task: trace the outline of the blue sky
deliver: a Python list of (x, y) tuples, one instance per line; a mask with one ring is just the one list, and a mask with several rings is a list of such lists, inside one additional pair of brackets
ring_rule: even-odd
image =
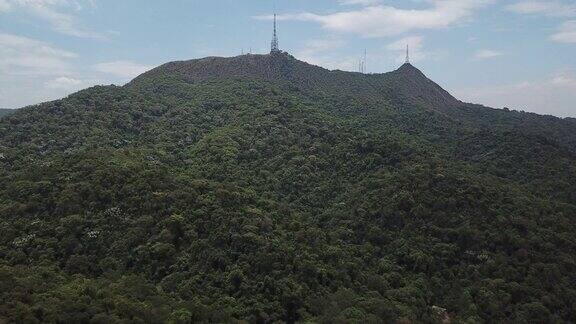
[(275, 6), (279, 16), (280, 47), (302, 60), (328, 68), (355, 71), (364, 49), (368, 52), (367, 73), (379, 73), (395, 70), (402, 62), (405, 45), (410, 44), (413, 64), (460, 99), (499, 108), (503, 107), (565, 117), (576, 117), (576, 1), (560, 0), (414, 0), (410, 1), (360, 0), (277, 0), (275, 4), (269, 0), (0, 0), (0, 107), (15, 108), (63, 97), (80, 89), (99, 84), (123, 84), (148, 69), (172, 60), (183, 60), (215, 55), (232, 56), (245, 52), (264, 53), (269, 51), (271, 32), (270, 16)]

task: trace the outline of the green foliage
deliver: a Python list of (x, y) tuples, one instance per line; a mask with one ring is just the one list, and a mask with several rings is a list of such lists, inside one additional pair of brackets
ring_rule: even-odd
[(458, 102), (409, 65), (384, 76), (325, 71), (282, 55), (278, 58), (247, 56), (231, 60), (213, 59), (169, 64), (142, 76), (125, 87), (94, 87), (61, 100), (23, 109), (0, 122), (0, 322), (143, 323), (249, 322), (374, 323), (391, 322), (406, 323), (437, 322), (447, 318), (455, 322), (576, 322), (576, 238), (576, 188), (575, 125), (573, 121), (477, 107)]

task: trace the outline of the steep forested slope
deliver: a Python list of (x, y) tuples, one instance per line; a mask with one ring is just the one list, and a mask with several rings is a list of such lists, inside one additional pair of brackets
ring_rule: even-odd
[(285, 53), (172, 62), (144, 74), (124, 87), (94, 87), (62, 100), (24, 109), (0, 121), (0, 231), (0, 321), (81, 322), (264, 322), (434, 322), (445, 320), (460, 322), (576, 322), (576, 220), (576, 124), (571, 120), (479, 107), (458, 101), (409, 64), (391, 73), (375, 75), (329, 71), (296, 60)]

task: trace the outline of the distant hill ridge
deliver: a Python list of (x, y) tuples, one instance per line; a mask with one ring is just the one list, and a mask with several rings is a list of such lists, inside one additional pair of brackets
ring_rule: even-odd
[(12, 109), (8, 109), (0, 108), (0, 117), (2, 117), (10, 114), (15, 112), (17, 110)]

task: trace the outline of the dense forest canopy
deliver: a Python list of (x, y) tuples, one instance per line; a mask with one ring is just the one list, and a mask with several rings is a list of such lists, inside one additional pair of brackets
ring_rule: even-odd
[(133, 323), (253, 322), (383, 323), (576, 322), (576, 121), (461, 103), (408, 63), (392, 73), (368, 75), (326, 70), (298, 61), (285, 53), (171, 62), (144, 74), (123, 87), (101, 86), (83, 90), (64, 99), (22, 109), (0, 121), (0, 322)]

